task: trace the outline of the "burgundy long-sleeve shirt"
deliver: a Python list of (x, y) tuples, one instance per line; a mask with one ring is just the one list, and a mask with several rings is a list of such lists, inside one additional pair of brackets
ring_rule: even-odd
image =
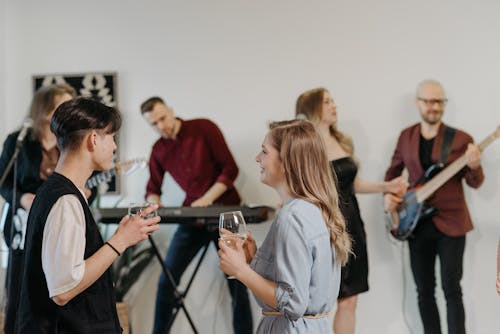
[(173, 178), (186, 193), (186, 197), (183, 204), (187, 206), (200, 197), (216, 182), (221, 182), (229, 188), (216, 200), (214, 204), (236, 205), (240, 204), (240, 197), (233, 184), (238, 174), (238, 168), (221, 132), (215, 124), (207, 119), (194, 119), (185, 121), (181, 120), (181, 127), (176, 139), (166, 139), (162, 137), (154, 144), (149, 162), (150, 176), (146, 191), (146, 197), (151, 194), (161, 195), (161, 189), (165, 172), (169, 172)]

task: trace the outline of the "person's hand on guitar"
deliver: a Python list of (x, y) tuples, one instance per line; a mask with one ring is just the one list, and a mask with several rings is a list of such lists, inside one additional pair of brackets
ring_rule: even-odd
[(384, 193), (385, 191), (384, 200), (384, 207), (385, 211), (390, 212), (395, 212), (399, 204), (403, 201), (402, 197), (407, 191), (409, 184), (403, 176), (400, 176), (384, 183)]
[(398, 206), (403, 200), (404, 199), (400, 196), (395, 194), (390, 193), (386, 193), (384, 196), (384, 210), (388, 212), (395, 212)]
[(409, 185), (405, 178), (402, 176), (400, 176), (386, 182), (384, 182), (384, 193), (391, 193), (400, 196), (404, 195), (407, 191)]
[(467, 166), (471, 169), (477, 169), (481, 164), (481, 152), (478, 146), (475, 145), (471, 143), (469, 143), (466, 151), (465, 154), (467, 161)]

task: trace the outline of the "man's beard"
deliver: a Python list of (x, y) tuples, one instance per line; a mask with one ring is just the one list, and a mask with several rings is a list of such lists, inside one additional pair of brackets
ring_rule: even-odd
[(437, 124), (441, 121), (442, 115), (442, 111), (441, 113), (437, 113), (429, 116), (430, 115), (424, 114), (422, 112), (421, 116), (424, 122), (428, 123), (429, 125), (433, 125)]

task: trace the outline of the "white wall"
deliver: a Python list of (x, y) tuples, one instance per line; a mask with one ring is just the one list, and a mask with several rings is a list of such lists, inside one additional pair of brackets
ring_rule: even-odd
[[(7, 14), (6, 7), (6, 0), (0, 0), (0, 110), (6, 110), (5, 90), (6, 84), (6, 61), (5, 57), (6, 53), (6, 18)], [(4, 118), (5, 112), (0, 112), (0, 134), (2, 134), (2, 139), (6, 130)]]
[[(5, 36), (6, 30), (6, 0), (0, 0), (0, 110), (4, 111), (6, 106), (5, 96), (6, 76), (5, 70), (6, 68), (5, 56), (6, 50)], [(8, 258), (4, 255), (7, 253), (7, 248), (3, 240), (0, 243), (0, 284), (4, 283), (4, 278), (6, 270), (4, 268)], [(0, 112), (0, 133), (3, 139), (6, 130), (5, 123), (4, 112)], [(0, 304), (2, 306), (4, 305), (3, 300)], [(0, 296), (4, 296), (2, 292)]]
[[(247, 203), (276, 204), (277, 198), (271, 190), (258, 183), (258, 172), (254, 160), (269, 121), (292, 117), (296, 97), (304, 90), (318, 86), (328, 87), (339, 106), (340, 127), (354, 137), (357, 155), (362, 163), (361, 177), (371, 180), (381, 180), (400, 129), (419, 119), (411, 101), (416, 83), (431, 76), (444, 82), (450, 101), (444, 120), (466, 130), (479, 141), (500, 123), (497, 105), (500, 65), (498, 1), (431, 1), (407, 2), (394, 0), (368, 1), (261, 1), (223, 0), (201, 1), (89, 1), (77, 3), (58, 0), (34, 1), (7, 1), (6, 38), (0, 47), (6, 54), (5, 79), (0, 78), (0, 97), (5, 96), (4, 129), (12, 130), (18, 125), (30, 102), (32, 74), (96, 71), (117, 71), (119, 83), (119, 102), (125, 121), (121, 137), (121, 156), (130, 158), (148, 154), (156, 136), (140, 118), (138, 107), (150, 95), (163, 95), (181, 117), (209, 117), (220, 125), (240, 167), (237, 185)], [(494, 143), (484, 155), (483, 164), (488, 179), (480, 190), (467, 192), (476, 228), (468, 237), (463, 285), (468, 327), (470, 333), (495, 333), (500, 326), (497, 313), (500, 303), (494, 289), (496, 244), (498, 240), (497, 213), (494, 209), (500, 204), (500, 143)], [(413, 284), (409, 275), (404, 282), (401, 273), (401, 248), (392, 244), (386, 237), (379, 196), (359, 196), (368, 234), (371, 291), (360, 296), (357, 333), (410, 333), (403, 323), (403, 291), (406, 291), (405, 310), (416, 334), (421, 331)], [(213, 280), (217, 260), (213, 251), (203, 270), (204, 279), (196, 282), (196, 295), (191, 295), (188, 304), (196, 318), (208, 324), (200, 327), (202, 333), (225, 332), (228, 327), (227, 293), (211, 298), (206, 297), (207, 282), (212, 282), (211, 291), (224, 291), (221, 279)], [(149, 332), (156, 279), (151, 275), (141, 292), (148, 297), (134, 299), (134, 328), (137, 333)], [(147, 172), (139, 172), (124, 180), (125, 202), (142, 198)], [(190, 332), (183, 320), (176, 323), (177, 332)], [(212, 325), (213, 318), (218, 319), (215, 331)], [(265, 227), (259, 227), (262, 237)]]

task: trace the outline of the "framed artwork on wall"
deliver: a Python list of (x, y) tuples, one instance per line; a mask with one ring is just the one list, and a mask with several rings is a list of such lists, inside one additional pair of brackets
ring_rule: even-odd
[[(78, 96), (92, 97), (109, 106), (113, 107), (117, 107), (117, 76), (116, 72), (91, 72), (87, 73), (52, 74), (41, 74), (33, 75), (33, 92), (44, 86), (64, 83), (72, 86), (75, 90)], [(108, 187), (107, 194), (116, 194), (120, 192), (120, 178), (112, 175), (111, 180), (107, 181)], [(118, 161), (118, 150), (116, 153), (115, 160)]]

